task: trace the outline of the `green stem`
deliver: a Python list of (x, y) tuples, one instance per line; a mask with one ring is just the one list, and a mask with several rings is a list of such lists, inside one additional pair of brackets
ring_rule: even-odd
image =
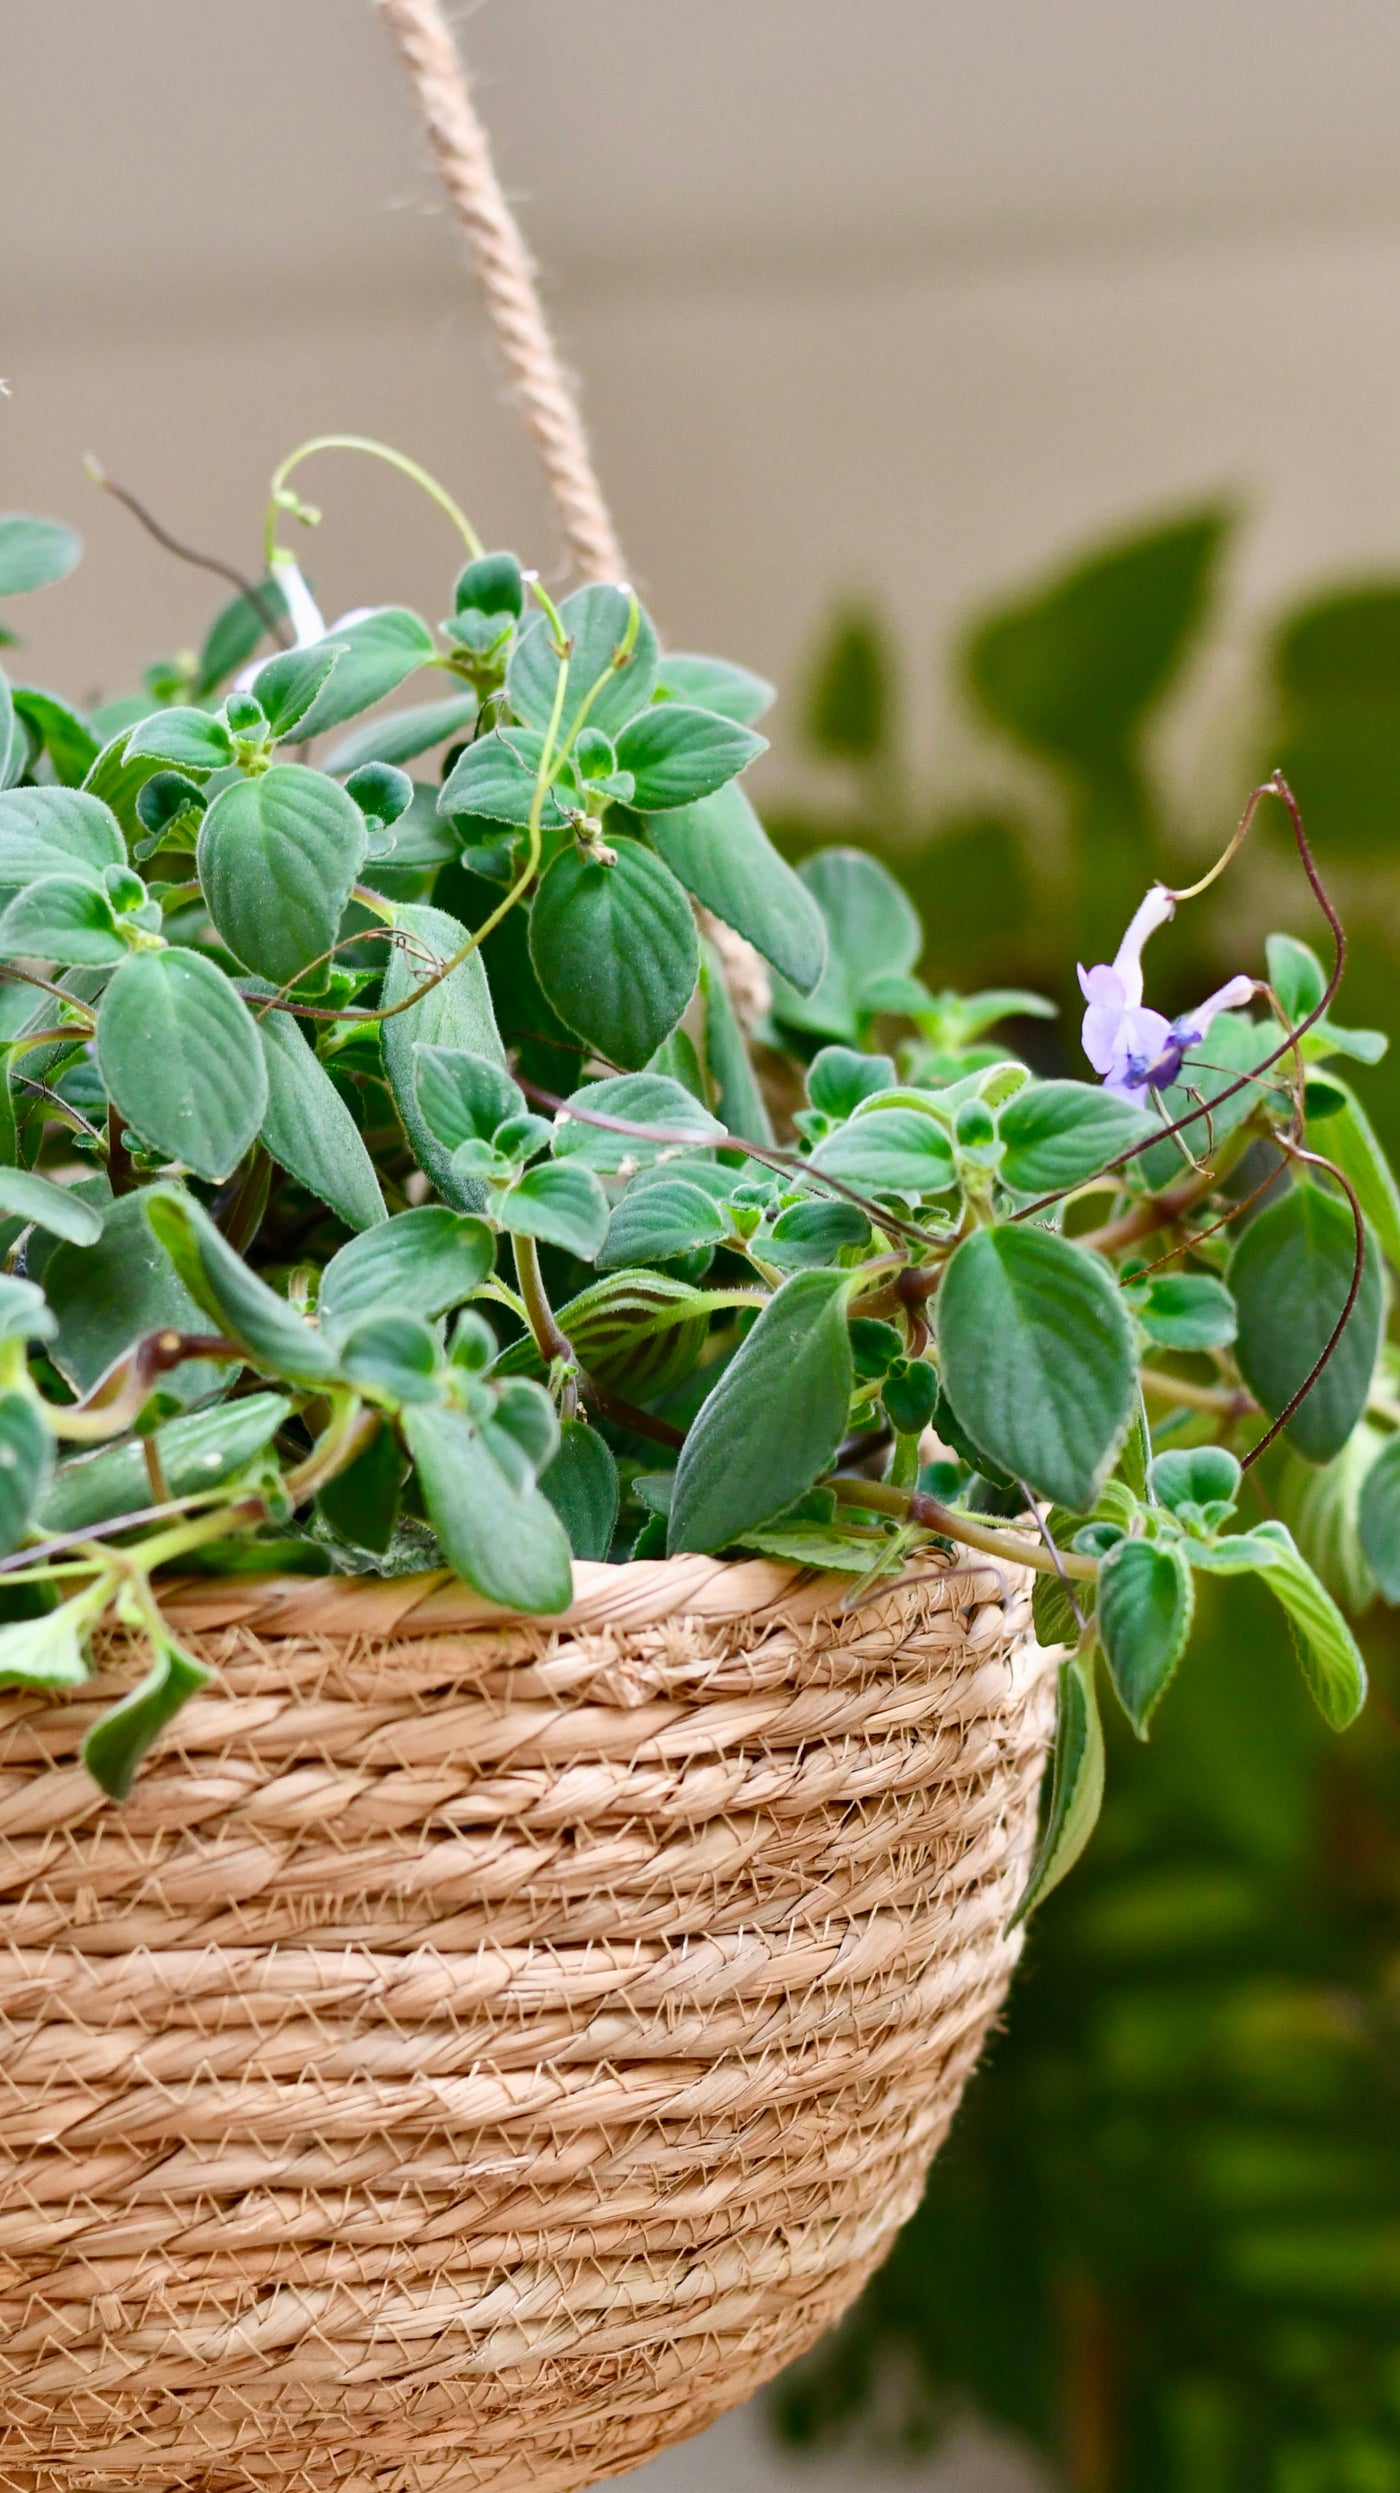
[(909, 1491), (894, 1485), (836, 1476), (826, 1482), (840, 1502), (890, 1514), (1013, 1564), (1026, 1566), (1040, 1573), (1061, 1574), (1092, 1581), (1098, 1574), (1098, 1561), (1076, 1552), (1060, 1552), (1059, 1563), (1040, 1545), (997, 1530), (946, 1506), (925, 1492)]
[(278, 515), (284, 505), (280, 498), (292, 473), (307, 457), (332, 449), (351, 450), (380, 459), (417, 484), (441, 508), (457, 528), (473, 559), (481, 557), (485, 549), (475, 529), (447, 490), (418, 462), (373, 438), (344, 434), (330, 434), (307, 439), (282, 462), (272, 477), (265, 533), (265, 552), (270, 569), (275, 565)]
[(518, 1282), (531, 1333), (542, 1358), (549, 1365), (560, 1359), (576, 1364), (573, 1348), (557, 1322), (543, 1283), (536, 1239), (516, 1234), (512, 1239)]

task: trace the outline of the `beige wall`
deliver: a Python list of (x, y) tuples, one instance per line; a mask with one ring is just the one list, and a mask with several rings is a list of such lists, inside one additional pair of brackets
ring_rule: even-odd
[[(966, 768), (958, 731), (927, 695), (935, 648), (965, 610), (1084, 534), (1164, 502), (1230, 488), (1252, 513), (1238, 595), (1245, 611), (1324, 570), (1400, 563), (1400, 152), (1393, 145), (1400, 15), (1358, 0), (1181, 0), (1168, 12), (1111, 0), (741, 0), (487, 0), (465, 30), (505, 165), (548, 262), (631, 561), (673, 639), (721, 645), (791, 682), (818, 618), (842, 590), (874, 588), (907, 629), (941, 777)], [(267, 470), (288, 444), (322, 426), (382, 432), (442, 470), (490, 536), (550, 557), (555, 541), (380, 35), (365, 0), (11, 0), (0, 14), (0, 81), (9, 100), (0, 199), (8, 239), (0, 350), (0, 502), (60, 510), (88, 529), (92, 557), (77, 579), (23, 611), (36, 675), (86, 694), (199, 630), (207, 588), (159, 554), (79, 474), (89, 446), (192, 538), (253, 563)], [(394, 479), (329, 461), (307, 483), (329, 516), (306, 552), (329, 604), (403, 596), (437, 615), (455, 558), (438, 520)]]

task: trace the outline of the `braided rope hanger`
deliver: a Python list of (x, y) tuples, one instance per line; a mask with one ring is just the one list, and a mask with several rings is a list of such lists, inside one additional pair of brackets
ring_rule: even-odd
[(596, 475), (574, 388), (559, 358), (546, 318), (532, 256), (500, 185), (485, 127), (479, 118), (441, 0), (376, 0), (377, 7), (402, 55), (439, 173), (462, 226), (528, 431), (535, 443), (573, 560), (585, 581), (621, 582), (627, 573), (615, 529)]
[[(440, 176), (462, 227), (528, 431), (536, 447), (574, 564), (585, 582), (621, 582), (628, 576), (617, 534), (596, 473), (572, 380), (562, 364), (547, 321), (532, 255), (499, 183), (487, 133), (473, 103), (468, 82), (441, 0), (374, 0), (401, 54)], [(747, 940), (706, 911), (696, 908), (701, 930), (719, 955), (724, 981), (742, 1028), (749, 1033), (769, 1006), (769, 980), (763, 961)]]

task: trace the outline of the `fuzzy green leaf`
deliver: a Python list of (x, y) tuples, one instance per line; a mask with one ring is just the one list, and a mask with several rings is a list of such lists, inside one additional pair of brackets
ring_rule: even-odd
[(130, 954), (116, 970), (102, 998), (97, 1027), (97, 1058), (104, 1085), (121, 1118), (149, 1145), (210, 1181), (226, 1179), (256, 1138), (267, 1110), (268, 1082), (260, 1038), (248, 1009), (225, 974), (204, 955), (174, 947)]
[[(544, 737), (530, 729), (510, 728), (491, 732), (466, 748), (443, 786), (438, 799), (438, 811), (443, 814), (473, 816), (517, 826), (526, 826), (531, 816), (544, 747)], [(546, 793), (541, 806), (541, 824), (558, 828), (565, 819), (553, 794)]]
[(895, 1193), (915, 1198), (947, 1191), (955, 1182), (953, 1154), (946, 1136), (932, 1118), (913, 1108), (875, 1109), (853, 1118), (824, 1140), (811, 1155), (813, 1170), (868, 1191)]
[(817, 986), (827, 963), (827, 924), (804, 882), (772, 846), (745, 791), (733, 781), (697, 802), (657, 816), (648, 825), (651, 842), (681, 884), (726, 924), (745, 937), (793, 987), (806, 996)]
[(816, 988), (806, 997), (783, 979), (774, 990), (774, 1014), (782, 1023), (832, 1039), (852, 1041), (858, 1037), (865, 994), (883, 980), (905, 978), (913, 969), (923, 948), (923, 931), (913, 904), (886, 868), (862, 851), (830, 846), (805, 859), (797, 872), (825, 921), (828, 941), (827, 966)]
[(139, 1198), (154, 1235), (167, 1252), (182, 1282), (219, 1328), (239, 1344), (251, 1362), (294, 1383), (317, 1384), (335, 1374), (336, 1362), (332, 1346), (247, 1266), (194, 1198), (168, 1186), (147, 1189)]
[(370, 1312), (389, 1308), (425, 1316), (440, 1316), (469, 1297), (492, 1270), (494, 1248), (490, 1231), (482, 1221), (439, 1205), (422, 1205), (392, 1217), (351, 1240), (331, 1258), (322, 1277), (319, 1304), (321, 1323), (334, 1332)]
[(100, 1212), (68, 1187), (58, 1185), (35, 1173), (15, 1167), (0, 1167), (0, 1213), (30, 1223), (54, 1236), (82, 1247), (91, 1247), (103, 1232)]
[(1171, 1680), (1189, 1638), (1194, 1606), (1192, 1574), (1178, 1545), (1124, 1538), (1105, 1554), (1100, 1567), (1096, 1615), (1107, 1668), (1118, 1697), (1139, 1738), (1146, 1738), (1150, 1718)]
[(17, 1391), (0, 1393), (0, 1557), (16, 1549), (46, 1488), (53, 1464), (54, 1443), (31, 1396)]
[(228, 728), (221, 719), (197, 707), (179, 706), (160, 710), (135, 724), (127, 735), (125, 751), (128, 761), (149, 760), (168, 766), (198, 772), (213, 772), (230, 764), (234, 758), (234, 744)]
[(423, 1404), (403, 1414), (404, 1433), (417, 1470), (429, 1517), (451, 1568), (488, 1599), (524, 1613), (546, 1614), (567, 1609), (573, 1594), (570, 1545), (557, 1514), (536, 1486), (521, 1487), (502, 1470), (477, 1429), (461, 1412)]
[(1105, 1764), (1104, 1743), (1095, 1687), (1093, 1654), (1070, 1657), (1060, 1665), (1050, 1801), (1034, 1863), (1013, 1919), (1013, 1928), (1058, 1885), (1082, 1854), (1093, 1832), (1102, 1806)]
[(151, 1669), (138, 1686), (93, 1725), (80, 1745), (83, 1762), (103, 1791), (116, 1800), (128, 1798), (138, 1767), (158, 1735), (210, 1678), (210, 1673), (198, 1660), (167, 1637), (162, 1637)]
[(529, 942), (534, 969), (548, 1001), (569, 1028), (613, 1062), (632, 1069), (643, 1066), (678, 1023), (695, 988), (699, 965), (698, 939), (691, 907), (679, 884), (660, 859), (631, 839), (618, 843), (615, 865), (607, 866), (569, 846), (559, 854), (542, 881), (531, 911)]
[[(1354, 1268), (1355, 1230), (1347, 1202), (1310, 1183), (1298, 1184), (1256, 1216), (1236, 1248), (1228, 1275), (1238, 1311), (1237, 1357), (1246, 1382), (1270, 1416), (1276, 1417), (1286, 1406), (1321, 1353), (1345, 1303)], [(1308, 1460), (1324, 1464), (1339, 1452), (1364, 1409), (1375, 1365), (1383, 1313), (1381, 1273), (1373, 1242), (1368, 1244), (1359, 1297), (1331, 1359), (1287, 1425), (1288, 1438)]]
[(611, 1545), (620, 1499), (618, 1469), (610, 1448), (597, 1430), (578, 1418), (564, 1423), (558, 1452), (539, 1477), (539, 1488), (563, 1523), (575, 1559), (606, 1561)]
[(292, 1015), (270, 1011), (255, 1019), (267, 1073), (268, 1102), (259, 1137), (274, 1160), (334, 1211), (352, 1230), (366, 1230), (385, 1220), (386, 1213), (374, 1165), (349, 1108)]
[(1330, 1070), (1326, 1076), (1327, 1110), (1326, 1116), (1315, 1117), (1312, 1102), (1315, 1085), (1308, 1084), (1308, 1141), (1341, 1170), (1354, 1187), (1364, 1215), (1392, 1267), (1400, 1272), (1400, 1190), (1375, 1130), (1356, 1096), (1342, 1079)]
[(700, 1185), (678, 1173), (655, 1184), (630, 1190), (613, 1213), (597, 1262), (602, 1270), (656, 1263), (717, 1243), (728, 1234), (729, 1220), (711, 1195)]
[(1367, 1681), (1365, 1666), (1355, 1638), (1332, 1597), (1303, 1558), (1283, 1524), (1270, 1520), (1256, 1527), (1249, 1539), (1267, 1546), (1273, 1554), (1257, 1570), (1287, 1614), (1305, 1680), (1323, 1718), (1334, 1731), (1346, 1729), (1365, 1704)]
[(478, 1140), (489, 1143), (501, 1125), (525, 1112), (525, 1097), (509, 1074), (494, 1060), (464, 1049), (419, 1046), (414, 1050), (418, 1104), (432, 1132), (446, 1149), (455, 1152), (465, 1141)]
[(1233, 1298), (1224, 1284), (1208, 1274), (1158, 1273), (1143, 1284), (1130, 1287), (1128, 1299), (1149, 1339), (1163, 1347), (1186, 1351), (1198, 1351), (1228, 1346), (1236, 1338), (1237, 1312)]
[(947, 1269), (938, 1300), (938, 1328), (946, 1390), (964, 1427), (998, 1466), (1051, 1500), (1081, 1514), (1088, 1511), (1132, 1416), (1136, 1374), (1130, 1325), (1112, 1276), (1102, 1259), (1048, 1232), (1025, 1226), (1003, 1225), (976, 1231), (958, 1247)]
[(670, 701), (649, 706), (628, 723), (616, 740), (618, 769), (633, 774), (636, 807), (645, 813), (660, 813), (697, 802), (731, 781), (767, 747), (767, 740), (750, 728), (709, 711)]
[(272, 742), (282, 742), (300, 727), (315, 698), (341, 658), (346, 644), (329, 641), (281, 652), (259, 669), (250, 689), (263, 710)]
[[(448, 1202), (466, 1209), (476, 1208), (480, 1190), (456, 1177), (450, 1152), (437, 1140), (420, 1107), (417, 1094), (415, 1051), (419, 1045), (467, 1050), (505, 1066), (505, 1054), (497, 1028), (480, 951), (472, 951), (460, 965), (430, 988), (419, 1001), (381, 1023), (384, 1069), (417, 1163)], [(382, 991), (383, 1006), (397, 1006), (430, 976), (430, 964), (451, 958), (468, 939), (466, 928), (444, 912), (421, 905), (399, 904), (394, 921), (412, 941), (413, 950), (391, 949)]]
[[(258, 1393), (206, 1410), (193, 1412), (167, 1422), (154, 1434), (161, 1472), (172, 1497), (178, 1498), (218, 1486), (244, 1469), (271, 1441), (293, 1407), (285, 1397), (270, 1393)], [(142, 1440), (133, 1439), (63, 1464), (39, 1503), (39, 1518), (45, 1534), (60, 1534), (142, 1509), (154, 1501)]]
[(0, 1688), (67, 1690), (81, 1685), (88, 1676), (88, 1664), (81, 1639), (94, 1614), (89, 1597), (80, 1595), (43, 1616), (0, 1626)]
[[(695, 1148), (723, 1140), (725, 1129), (681, 1083), (669, 1075), (643, 1072), (611, 1077), (584, 1085), (569, 1098), (557, 1126), (553, 1147), (556, 1157), (577, 1157), (604, 1174), (649, 1164), (680, 1149)], [(621, 1125), (655, 1129), (669, 1138), (664, 1142), (647, 1141), (644, 1136), (586, 1122), (582, 1113), (569, 1114), (570, 1110), (618, 1120)]]
[(1026, 1084), (1001, 1110), (998, 1129), (1006, 1151), (1000, 1173), (1005, 1184), (1015, 1192), (1034, 1195), (1077, 1186), (1155, 1130), (1157, 1118), (1095, 1086), (1069, 1079)]
[(339, 1347), (341, 1373), (363, 1392), (394, 1407), (438, 1400), (439, 1343), (428, 1325), (419, 1316), (392, 1308), (361, 1316), (351, 1324)]
[(363, 815), (346, 793), (322, 774), (297, 764), (276, 764), (260, 776), (225, 788), (206, 811), (196, 848), (199, 876), (215, 927), (236, 958), (249, 969), (279, 986), (293, 981), (335, 943), (344, 910), (367, 853), (368, 837)]
[(99, 885), (78, 875), (52, 874), (40, 877), (18, 892), (0, 917), (0, 953), (10, 958), (33, 958), (63, 965), (110, 966), (125, 958), (129, 948), (107, 892)]
[(74, 569), (82, 555), (83, 541), (77, 533), (63, 523), (30, 514), (0, 513), (0, 596), (22, 594), (61, 580)]
[(533, 1236), (588, 1261), (595, 1260), (609, 1226), (609, 1203), (598, 1178), (584, 1163), (551, 1161), (529, 1169), (492, 1205), (496, 1216), (511, 1233)]
[(306, 741), (352, 718), (392, 692), (435, 653), (434, 639), (423, 620), (407, 609), (387, 607), (337, 629), (328, 637), (342, 651), (334, 668), (298, 724), (299, 737)]
[[(601, 688), (587, 708), (587, 724), (612, 738), (651, 700), (659, 669), (655, 631), (644, 612), (630, 656), (620, 667), (613, 664), (616, 652), (625, 644), (632, 604), (626, 591), (609, 585), (596, 585), (575, 592), (562, 602), (561, 617), (570, 642), (569, 670), (559, 729), (560, 747), (569, 745), (588, 695), (601, 680)], [(559, 664), (547, 619), (540, 615), (525, 627), (512, 655), (505, 684), (510, 710), (525, 724), (543, 733), (548, 729), (558, 684)]]
[(105, 866), (125, 863), (126, 850), (120, 826), (109, 805), (88, 791), (54, 787), (12, 788), (0, 795), (0, 886), (21, 886), (38, 877), (56, 873), (75, 874), (100, 883)]
[(767, 1522), (792, 1504), (830, 1463), (845, 1432), (854, 1379), (845, 1308), (851, 1278), (839, 1272), (800, 1272), (782, 1283), (702, 1407), (681, 1451), (669, 1524), (669, 1551), (721, 1549), (749, 1527)]

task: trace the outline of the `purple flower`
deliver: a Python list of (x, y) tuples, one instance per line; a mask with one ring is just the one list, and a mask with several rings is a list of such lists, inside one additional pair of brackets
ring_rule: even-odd
[(1154, 885), (1134, 915), (1112, 964), (1080, 965), (1077, 973), (1087, 1005), (1082, 1027), (1083, 1050), (1109, 1091), (1142, 1106), (1150, 1092), (1175, 1082), (1187, 1052), (1204, 1038), (1216, 1014), (1248, 1002), (1255, 990), (1255, 982), (1243, 974), (1230, 979), (1197, 1008), (1173, 1021), (1143, 1003), (1142, 949), (1149, 936), (1174, 916), (1175, 896), (1166, 886)]

